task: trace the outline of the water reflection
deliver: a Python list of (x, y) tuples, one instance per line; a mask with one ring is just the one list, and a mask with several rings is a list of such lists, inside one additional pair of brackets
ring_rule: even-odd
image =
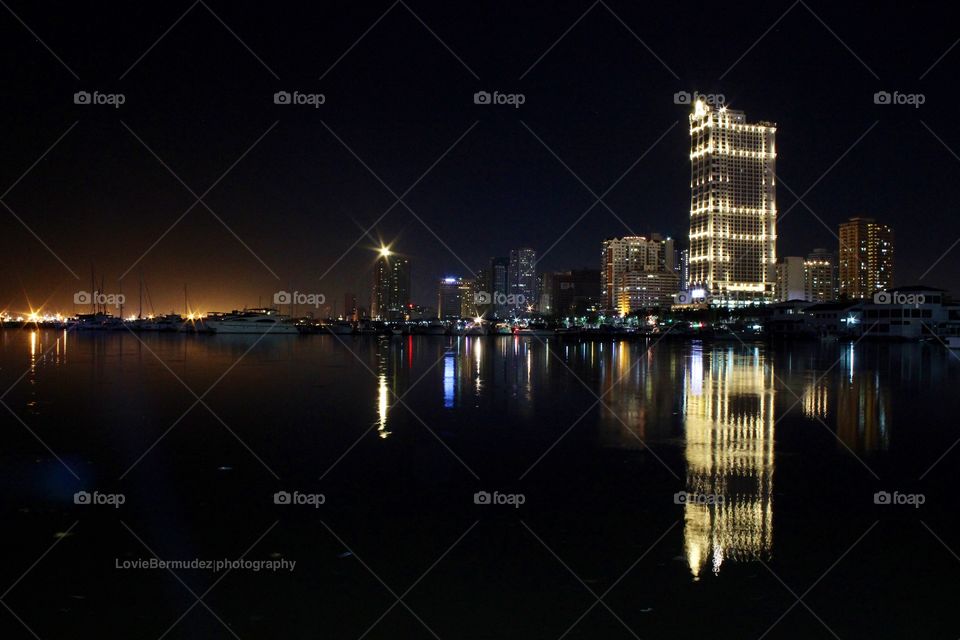
[(697, 579), (708, 563), (715, 574), (725, 560), (748, 560), (768, 556), (772, 547), (774, 446), (774, 403), (773, 366), (759, 350), (725, 349), (720, 348), (705, 352), (700, 345), (694, 344), (684, 369), (683, 410), (685, 429), (685, 457), (687, 465), (687, 491), (697, 496), (723, 496), (723, 502), (688, 500), (684, 507), (684, 545), (690, 571)]

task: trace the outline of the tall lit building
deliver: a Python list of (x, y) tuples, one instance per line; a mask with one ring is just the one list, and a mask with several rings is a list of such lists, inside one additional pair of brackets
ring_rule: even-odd
[(829, 302), (836, 298), (835, 258), (833, 253), (824, 248), (818, 248), (809, 254), (804, 262), (804, 299), (811, 302)]
[(509, 295), (513, 293), (515, 302), (514, 307), (523, 307), (527, 305), (535, 305), (537, 301), (536, 251), (529, 248), (521, 248), (510, 251), (508, 278)]
[(839, 230), (839, 293), (851, 299), (863, 299), (872, 297), (874, 293), (892, 288), (894, 275), (894, 234), (891, 227), (869, 218), (854, 217), (847, 222), (841, 224)]
[(620, 294), (623, 287), (624, 275), (630, 272), (669, 272), (675, 274), (675, 260), (673, 240), (655, 233), (648, 236), (629, 236), (605, 239), (602, 244), (601, 271), (601, 288), (604, 307), (611, 310), (620, 308)]
[(776, 276), (777, 280), (776, 295), (778, 301), (803, 300), (805, 295), (805, 271), (803, 258), (794, 256), (785, 256), (778, 259), (776, 265)]
[(439, 281), (437, 312), (438, 318), (443, 319), (453, 319), (461, 317), (465, 284), (463, 279), (458, 277), (446, 277)]
[(380, 248), (380, 254), (375, 264), (373, 277), (374, 281), (371, 303), (371, 317), (376, 318), (393, 320), (402, 318), (405, 306), (410, 302), (410, 284), (411, 280), (409, 259), (399, 257), (387, 248)]
[(744, 112), (710, 106), (698, 99), (689, 118), (691, 175), (690, 244), (690, 290), (701, 289), (715, 304), (730, 306), (773, 301), (775, 293), (776, 235), (775, 125), (767, 122), (748, 124)]
[[(486, 291), (491, 297), (493, 314), (498, 317), (506, 317), (508, 310), (508, 306), (505, 301), (507, 295), (511, 292), (508, 285), (510, 260), (509, 257), (491, 257), (489, 268), (487, 272), (488, 284)], [(497, 302), (502, 299), (505, 302)]]

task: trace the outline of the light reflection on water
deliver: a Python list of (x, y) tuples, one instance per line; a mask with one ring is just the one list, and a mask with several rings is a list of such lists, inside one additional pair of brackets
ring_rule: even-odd
[(683, 407), (685, 440), (684, 455), (687, 465), (686, 485), (688, 493), (701, 499), (688, 500), (684, 507), (684, 547), (691, 573), (697, 578), (707, 563), (717, 573), (725, 560), (746, 560), (768, 557), (772, 546), (774, 446), (774, 368), (758, 351), (746, 352), (742, 350), (717, 351), (704, 355), (702, 345), (694, 345), (685, 372)]
[[(379, 439), (404, 433), (410, 423), (405, 411), (392, 414), (397, 401), (415, 383), (417, 401), (431, 403), (446, 422), (430, 426), (455, 432), (466, 414), (536, 429), (550, 439), (585, 414), (574, 430), (598, 447), (628, 449), (673, 449), (685, 465), (684, 487), (692, 494), (724, 496), (723, 504), (688, 502), (683, 506), (683, 553), (693, 577), (720, 571), (725, 562), (768, 558), (773, 547), (775, 440), (780, 448), (786, 431), (819, 438), (821, 448), (867, 456), (891, 449), (893, 423), (904, 424), (897, 436), (910, 436), (909, 421), (895, 419), (918, 393), (949, 380), (950, 355), (926, 345), (803, 345), (775, 351), (761, 345), (675, 343), (582, 342), (576, 343), (514, 337), (448, 337), (359, 338), (343, 343), (328, 336), (289, 336), (267, 340), (231, 372), (226, 384), (246, 382), (267, 395), (282, 387), (297, 389), (309, 378), (286, 364), (293, 359), (315, 368), (340, 404), (360, 403), (367, 430), (375, 420)], [(126, 392), (135, 378), (124, 373), (144, 371), (136, 383), (152, 389), (171, 376), (133, 336), (75, 336), (53, 331), (6, 331), (0, 339), (6, 386), (24, 374), (24, 405), (50, 407), (44, 394), (51, 391), (35, 385), (49, 366), (71, 371), (62, 380), (101, 385), (138, 413), (147, 397)], [(253, 337), (143, 336), (179, 374), (210, 373), (202, 379), (208, 385), (251, 345)], [(559, 407), (560, 420), (540, 420), (545, 406)], [(369, 364), (375, 375), (357, 366), (347, 347)], [(296, 418), (296, 406), (278, 408)], [(564, 413), (570, 399), (583, 403)], [(603, 401), (588, 411), (595, 399), (587, 387)]]

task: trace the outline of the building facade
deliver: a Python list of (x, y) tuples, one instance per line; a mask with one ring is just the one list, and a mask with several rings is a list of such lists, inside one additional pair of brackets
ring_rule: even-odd
[(668, 306), (672, 303), (674, 294), (678, 291), (679, 283), (679, 278), (675, 270), (665, 271), (627, 271), (619, 278), (617, 288), (617, 310), (621, 316), (648, 308)]
[(669, 272), (676, 275), (676, 262), (673, 239), (655, 233), (648, 236), (629, 236), (605, 239), (602, 244), (601, 269), (601, 292), (605, 309), (618, 310), (620, 306), (620, 293), (624, 285), (623, 280), (624, 275), (630, 272)]
[(462, 309), (462, 299), (464, 288), (464, 279), (457, 277), (445, 277), (438, 282), (438, 292), (437, 315), (439, 319), (455, 319), (461, 317)]
[(862, 299), (871, 298), (877, 291), (887, 291), (893, 287), (894, 277), (894, 235), (891, 227), (869, 218), (855, 217), (839, 226), (839, 294), (850, 299)]
[(689, 243), (690, 278), (689, 289), (703, 291), (713, 303), (728, 306), (772, 302), (775, 295), (776, 231), (775, 125), (769, 122), (748, 123), (744, 112), (710, 106), (698, 99), (690, 116), (691, 199)]
[(510, 251), (508, 274), (508, 293), (514, 296), (512, 305), (507, 305), (513, 308), (524, 308), (528, 305), (537, 305), (536, 251), (530, 248), (521, 248)]
[(411, 277), (409, 260), (388, 253), (378, 257), (374, 267), (374, 282), (371, 300), (371, 318), (390, 320), (402, 319), (405, 307), (410, 301), (410, 287)]
[(778, 301), (783, 302), (790, 300), (803, 300), (805, 295), (805, 278), (804, 259), (796, 256), (786, 256), (778, 259), (776, 266), (777, 285), (776, 296)]
[(826, 302), (835, 300), (837, 296), (836, 285), (836, 262), (834, 254), (825, 249), (819, 248), (810, 253), (804, 261), (804, 300), (811, 302)]

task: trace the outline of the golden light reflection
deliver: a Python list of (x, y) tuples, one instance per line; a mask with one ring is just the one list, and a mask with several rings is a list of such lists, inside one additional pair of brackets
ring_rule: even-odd
[(688, 500), (684, 507), (684, 547), (690, 571), (697, 580), (707, 563), (716, 574), (725, 560), (737, 561), (768, 557), (772, 546), (773, 505), (772, 500), (774, 458), (773, 453), (774, 398), (772, 365), (757, 351), (743, 353), (734, 348), (705, 353), (696, 347), (686, 364), (684, 388), (685, 454), (687, 465), (687, 492), (696, 496), (722, 496), (722, 501)]
[(377, 403), (378, 417), (378, 434), (380, 438), (384, 439), (388, 437), (391, 432), (387, 430), (388, 410), (389, 406), (388, 401), (389, 392), (386, 375), (382, 373), (378, 377), (378, 399)]

